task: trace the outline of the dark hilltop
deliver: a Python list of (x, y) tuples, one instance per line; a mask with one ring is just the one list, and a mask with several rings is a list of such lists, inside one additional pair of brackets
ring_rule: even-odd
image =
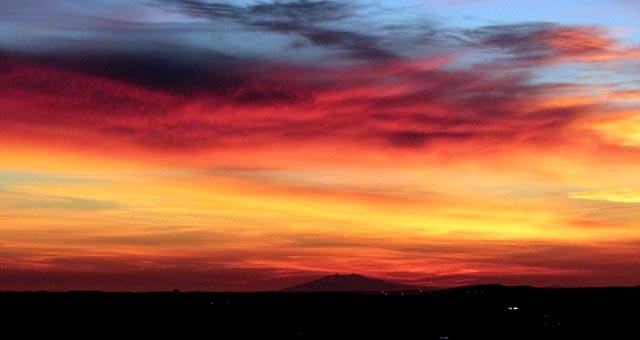
[(378, 279), (370, 278), (356, 274), (345, 275), (335, 274), (320, 278), (316, 280), (283, 289), (282, 292), (393, 292), (416, 291), (423, 289), (419, 287), (403, 284)]

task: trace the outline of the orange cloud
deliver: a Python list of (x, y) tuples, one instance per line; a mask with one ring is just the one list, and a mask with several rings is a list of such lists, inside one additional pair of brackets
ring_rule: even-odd
[(564, 62), (606, 62), (626, 60), (631, 60), (638, 57), (640, 50), (637, 46), (627, 46), (620, 44), (610, 36), (604, 28), (592, 26), (564, 26), (551, 23), (529, 23), (524, 24), (493, 26), (482, 27), (471, 31), (467, 34), (472, 40), (473, 47), (494, 47), (503, 49), (512, 53), (514, 61), (535, 66)]

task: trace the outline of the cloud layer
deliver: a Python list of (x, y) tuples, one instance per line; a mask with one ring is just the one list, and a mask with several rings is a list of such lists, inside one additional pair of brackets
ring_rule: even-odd
[[(432, 285), (487, 283), (593, 285), (632, 284), (640, 279), (632, 269), (619, 274), (618, 269), (636, 267), (637, 244), (640, 144), (638, 136), (639, 47), (620, 38), (611, 27), (548, 22), (528, 22), (467, 26), (451, 23), (419, 7), (386, 7), (367, 2), (319, 1), (218, 2), (204, 1), (111, 2), (94, 0), (81, 5), (71, 2), (7, 1), (0, 22), (0, 146), (7, 157), (0, 161), (0, 199), (0, 232), (0, 289), (47, 289), (38, 282), (51, 282), (51, 289), (166, 289), (181, 286), (197, 289), (273, 289), (331, 272), (355, 272), (412, 283)], [(145, 285), (152, 276), (157, 285)]]

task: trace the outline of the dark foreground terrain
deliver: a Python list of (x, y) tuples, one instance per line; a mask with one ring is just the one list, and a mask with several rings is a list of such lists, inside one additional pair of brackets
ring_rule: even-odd
[(115, 338), (167, 336), (171, 338), (234, 339), (378, 339), (636, 339), (640, 338), (640, 288), (548, 289), (524, 287), (474, 286), (438, 291), (391, 293), (203, 293), (193, 292), (123, 293), (79, 292), (54, 293), (48, 292), (0, 293), (0, 303), (3, 331), (19, 331), (21, 339), (35, 335), (94, 338), (107, 336)]

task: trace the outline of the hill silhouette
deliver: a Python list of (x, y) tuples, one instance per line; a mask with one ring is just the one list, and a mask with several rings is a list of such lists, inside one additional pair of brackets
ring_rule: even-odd
[(283, 289), (282, 291), (289, 292), (379, 292), (384, 291), (393, 292), (417, 290), (421, 288), (417, 287), (378, 279), (370, 278), (355, 274), (345, 275), (335, 274), (320, 278), (316, 280)]

